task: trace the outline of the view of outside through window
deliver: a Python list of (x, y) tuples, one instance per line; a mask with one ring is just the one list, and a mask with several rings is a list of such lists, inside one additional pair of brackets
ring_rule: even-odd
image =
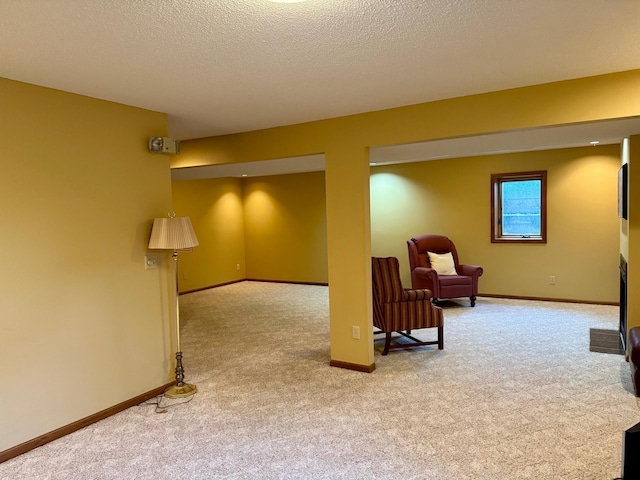
[(502, 235), (507, 236), (541, 236), (541, 180), (527, 180), (525, 181), (507, 181), (501, 183), (502, 188), (501, 197), (502, 203), (501, 207), (502, 211)]

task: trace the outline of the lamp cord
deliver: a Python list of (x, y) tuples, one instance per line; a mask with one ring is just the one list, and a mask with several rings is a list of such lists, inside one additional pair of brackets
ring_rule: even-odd
[(168, 404), (162, 405), (162, 399), (167, 398), (162, 395), (158, 395), (154, 400), (148, 400), (138, 405), (139, 406), (155, 405), (155, 413), (160, 414), (167, 413), (168, 409), (176, 406), (188, 403), (193, 400), (196, 394), (195, 393), (189, 397), (179, 401)]

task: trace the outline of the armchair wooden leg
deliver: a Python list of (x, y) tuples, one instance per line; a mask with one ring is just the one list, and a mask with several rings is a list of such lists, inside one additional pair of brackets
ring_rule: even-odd
[(444, 346), (443, 331), (443, 326), (439, 326), (441, 327), (438, 327), (438, 349), (442, 350)]
[(476, 300), (476, 296), (471, 296), (470, 299), (471, 303), (471, 307), (474, 307), (475, 305)]
[(383, 356), (388, 354), (389, 349), (390, 345), (392, 332), (387, 330), (386, 335), (384, 348), (382, 354)]

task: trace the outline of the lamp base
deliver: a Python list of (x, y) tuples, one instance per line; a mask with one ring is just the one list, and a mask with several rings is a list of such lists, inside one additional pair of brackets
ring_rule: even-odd
[(164, 396), (168, 398), (183, 398), (191, 396), (197, 393), (197, 389), (196, 385), (192, 384), (188, 384), (184, 383), (184, 384), (180, 386), (176, 385), (171, 386), (164, 392)]

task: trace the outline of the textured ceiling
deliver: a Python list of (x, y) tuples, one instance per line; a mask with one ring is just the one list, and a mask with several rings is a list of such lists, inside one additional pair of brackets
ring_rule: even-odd
[(308, 0), (302, 3), (274, 3), (267, 0), (1, 0), (0, 5), (0, 77), (12, 79), (168, 113), (171, 137), (187, 139), (284, 125), (495, 90), (640, 68), (640, 0)]

